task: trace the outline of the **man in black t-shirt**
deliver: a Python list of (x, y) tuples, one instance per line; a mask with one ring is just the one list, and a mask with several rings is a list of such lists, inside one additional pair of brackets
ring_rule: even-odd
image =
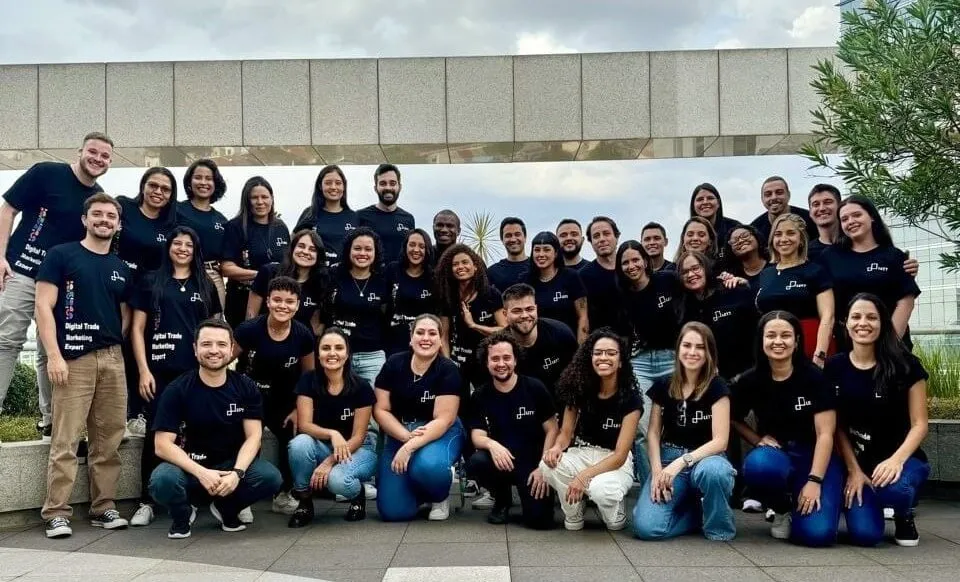
[(487, 272), (490, 283), (495, 287), (502, 290), (526, 279), (529, 268), (526, 250), (526, 239), (527, 233), (525, 223), (518, 217), (507, 217), (502, 220), (500, 226), (500, 239), (507, 253), (507, 257), (488, 267)]
[(584, 241), (581, 224), (577, 220), (570, 218), (565, 218), (559, 222), (555, 233), (561, 245), (565, 265), (578, 271), (590, 262), (582, 258), (580, 254)]
[(459, 217), (453, 210), (443, 209), (434, 216), (433, 223), (433, 229), (435, 248), (434, 261), (438, 261), (440, 257), (445, 251), (457, 242), (461, 233), (461, 222)]
[[(39, 162), (19, 177), (3, 196), (4, 201), (0, 209), (0, 320), (3, 324), (0, 328), (0, 412), (14, 373), (20, 352), (27, 339), (27, 331), (35, 312), (35, 278), (39, 267), (48, 251), (56, 245), (82, 240), (86, 232), (81, 221), (85, 199), (102, 190), (96, 181), (109, 170), (112, 160), (113, 142), (105, 134), (94, 132), (84, 137), (77, 160), (69, 164), (57, 162)], [(37, 369), (40, 417), (37, 427), (46, 441), (51, 435), (51, 388), (47, 371), (47, 354), (42, 343), (37, 342)], [(16, 229), (11, 232), (16, 216), (23, 213)]]
[(668, 244), (668, 238), (664, 227), (660, 224), (656, 222), (649, 222), (641, 229), (641, 244), (649, 257), (649, 266), (653, 272), (675, 270), (675, 264), (665, 258), (665, 250)]
[(400, 172), (398, 168), (392, 164), (380, 164), (374, 172), (374, 189), (379, 201), (357, 212), (359, 226), (367, 226), (378, 234), (381, 241), (383, 256), (377, 258), (385, 265), (399, 259), (406, 233), (415, 228), (414, 216), (397, 205), (402, 186)]
[(761, 188), (761, 200), (766, 212), (755, 218), (750, 224), (759, 232), (761, 247), (766, 247), (769, 240), (774, 220), (783, 214), (790, 213), (798, 215), (805, 221), (808, 240), (815, 240), (818, 236), (818, 230), (809, 213), (806, 209), (789, 205), (791, 194), (785, 179), (779, 176), (771, 176), (764, 181)]
[(614, 220), (605, 216), (597, 216), (587, 225), (587, 236), (597, 258), (582, 268), (579, 273), (587, 292), (588, 318), (591, 332), (603, 327), (614, 326), (618, 315), (618, 303), (615, 268), (615, 259), (620, 232)]
[[(195, 336), (194, 349), (200, 369), (182, 375), (167, 387), (160, 399), (154, 424), (156, 453), (164, 461), (153, 471), (150, 481), (150, 493), (157, 503), (167, 508), (173, 520), (167, 537), (181, 539), (191, 536), (191, 525), (194, 518), (191, 502), (211, 500), (210, 511), (219, 522), (223, 531), (236, 532), (247, 528), (238, 517), (240, 511), (260, 500), (271, 497), (281, 489), (282, 478), (276, 467), (258, 456), (262, 438), (262, 401), (256, 382), (227, 368), (232, 356), (234, 341), (229, 325), (217, 319), (208, 319), (198, 326)], [(177, 445), (177, 435), (182, 435), (181, 445)]]

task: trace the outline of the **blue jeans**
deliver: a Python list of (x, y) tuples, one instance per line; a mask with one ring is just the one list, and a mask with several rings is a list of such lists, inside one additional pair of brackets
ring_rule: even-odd
[[(448, 498), (452, 481), (451, 468), (460, 457), (464, 431), (462, 422), (458, 419), (441, 437), (427, 444), (415, 452), (409, 461), (406, 473), (397, 475), (391, 468), (392, 461), (402, 443), (387, 435), (383, 452), (379, 459), (377, 478), (378, 489), (377, 508), (383, 521), (407, 521), (415, 517), (421, 502), (437, 503)], [(409, 431), (426, 423), (406, 423), (406, 427)]]
[(638, 427), (638, 432), (634, 447), (634, 478), (641, 483), (645, 482), (650, 473), (650, 464), (647, 452), (646, 435), (649, 425), (652, 402), (645, 392), (653, 385), (654, 380), (673, 374), (675, 354), (674, 350), (647, 350), (639, 353), (630, 360), (638, 385), (644, 408)]
[(930, 470), (929, 464), (917, 458), (910, 458), (905, 462), (900, 478), (894, 483), (882, 488), (864, 487), (862, 504), (858, 505), (855, 499), (852, 508), (844, 510), (845, 519), (852, 544), (869, 547), (874, 546), (882, 541), (884, 533), (883, 507), (892, 507), (896, 517), (904, 517), (912, 515), (914, 501), (918, 491), (929, 476)]
[(380, 371), (386, 360), (386, 356), (383, 350), (368, 352), (357, 352), (352, 354), (351, 358), (353, 372), (374, 386), (376, 378)]
[[(375, 452), (376, 438), (373, 434), (368, 433), (364, 443), (354, 452), (349, 460), (334, 465), (329, 475), (327, 489), (331, 492), (353, 500), (362, 492), (362, 482), (372, 479), (376, 469), (377, 457)], [(333, 453), (329, 442), (318, 440), (307, 434), (300, 434), (289, 442), (288, 451), (294, 491), (309, 492), (311, 477), (316, 467)]]
[[(691, 468), (683, 470), (674, 477), (672, 498), (669, 502), (654, 503), (651, 498), (652, 479), (648, 476), (633, 511), (633, 528), (635, 536), (644, 540), (658, 540), (672, 538), (701, 529), (707, 539), (719, 541), (732, 540), (736, 534), (734, 515), (729, 503), (733, 488), (736, 471), (724, 455), (712, 455), (701, 460)], [(665, 444), (661, 448), (661, 463), (664, 468), (689, 450)]]
[[(168, 509), (174, 521), (187, 521), (191, 513), (191, 502), (200, 503), (213, 500), (221, 514), (227, 518), (235, 517), (242, 509), (250, 506), (260, 500), (274, 496), (281, 489), (282, 479), (277, 468), (267, 461), (257, 458), (247, 469), (245, 475), (233, 493), (225, 497), (211, 497), (196, 478), (177, 466), (167, 462), (161, 463), (151, 474), (149, 486), (151, 496), (160, 505)], [(210, 468), (217, 470), (231, 470), (235, 463), (231, 461)]]
[(787, 443), (782, 450), (768, 446), (761, 446), (754, 449), (745, 457), (743, 470), (745, 483), (766, 506), (780, 513), (792, 511), (791, 541), (804, 546), (821, 547), (833, 545), (836, 539), (842, 505), (843, 468), (836, 456), (831, 456), (821, 487), (820, 509), (804, 517), (797, 511), (796, 500), (801, 489), (806, 485), (812, 464), (813, 448)]

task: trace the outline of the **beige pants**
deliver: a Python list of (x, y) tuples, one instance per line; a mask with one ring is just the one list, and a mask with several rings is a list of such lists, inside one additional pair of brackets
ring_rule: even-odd
[[(611, 450), (590, 446), (572, 446), (563, 453), (555, 469), (551, 469), (542, 460), (539, 466), (548, 484), (557, 492), (566, 521), (573, 523), (581, 522), (584, 518), (585, 501), (572, 505), (566, 502), (568, 485), (581, 471), (596, 464), (611, 454)], [(598, 475), (591, 480), (585, 495), (596, 504), (601, 518), (607, 526), (621, 526), (626, 519), (624, 500), (633, 483), (632, 467), (632, 452), (621, 467)]]
[(118, 451), (125, 429), (127, 395), (123, 359), (120, 346), (116, 345), (90, 353), (68, 362), (68, 381), (65, 386), (52, 388), (52, 434), (48, 464), (47, 495), (41, 514), (45, 521), (57, 516), (70, 517), (73, 509), (68, 503), (74, 488), (78, 465), (76, 450), (83, 428), (86, 427), (88, 436), (88, 467), (90, 483), (90, 515), (98, 515), (115, 507), (114, 501), (121, 470), (121, 459)]

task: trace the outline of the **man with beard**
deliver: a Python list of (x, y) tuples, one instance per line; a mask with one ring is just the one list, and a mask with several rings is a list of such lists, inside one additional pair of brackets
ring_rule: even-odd
[(131, 286), (129, 268), (110, 248), (120, 223), (121, 206), (109, 195), (99, 192), (85, 200), (81, 222), (87, 233), (81, 241), (61, 244), (48, 250), (36, 276), (36, 312), (38, 335), (48, 357), (46, 372), (52, 385), (52, 434), (49, 452), (46, 498), (41, 513), (46, 523), (46, 534), (50, 539), (73, 535), (69, 519), (73, 514), (69, 503), (77, 473), (77, 447), (84, 427), (89, 441), (88, 466), (91, 496), (90, 515), (92, 526), (108, 529), (125, 528), (129, 523), (116, 511), (115, 498), (121, 467), (119, 448), (125, 430), (127, 394), (121, 343), (129, 321), (129, 313), (126, 303)]
[(487, 273), (491, 284), (499, 290), (503, 290), (526, 279), (528, 270), (528, 259), (525, 249), (527, 231), (524, 223), (519, 217), (507, 217), (502, 220), (500, 226), (500, 238), (508, 256), (488, 268)]
[(499, 525), (507, 523), (512, 499), (511, 488), (516, 485), (521, 503), (524, 524), (533, 529), (547, 529), (553, 526), (554, 500), (539, 468), (539, 460), (554, 443), (559, 432), (555, 406), (544, 385), (538, 379), (515, 373), (519, 346), (510, 334), (499, 332), (483, 340), (478, 350), (481, 361), (490, 373), (491, 381), (477, 389), (471, 399), (470, 437), (476, 449), (468, 462), (468, 471), (494, 497), (494, 504), (486, 521)]
[(507, 322), (507, 328), (521, 348), (518, 358), (517, 369), (520, 374), (538, 379), (546, 386), (551, 396), (555, 395), (556, 384), (562, 372), (572, 359), (578, 347), (577, 339), (569, 327), (558, 321), (547, 318), (539, 318), (533, 287), (525, 283), (510, 286), (503, 294), (503, 304)]
[(588, 224), (587, 233), (592, 247), (597, 258), (582, 268), (579, 272), (583, 283), (587, 291), (588, 315), (591, 331), (604, 327), (612, 327), (616, 321), (618, 310), (618, 302), (615, 269), (615, 256), (620, 232), (614, 220), (605, 216), (597, 216)]
[(556, 231), (556, 235), (560, 242), (563, 253), (564, 262), (566, 266), (578, 270), (590, 263), (579, 255), (584, 242), (581, 225), (577, 220), (570, 218), (565, 218), (559, 222)]
[[(773, 222), (781, 215), (788, 213), (793, 213), (803, 218), (806, 224), (806, 230), (809, 241), (818, 238), (818, 229), (812, 220), (808, 211), (802, 208), (789, 205), (790, 197), (790, 191), (785, 179), (779, 176), (771, 176), (764, 181), (761, 188), (761, 201), (767, 211), (753, 220), (751, 224), (761, 235), (760, 246), (767, 247)], [(721, 243), (726, 241), (717, 241)]]
[(437, 262), (440, 256), (449, 248), (458, 241), (461, 231), (461, 225), (459, 217), (454, 211), (447, 209), (443, 209), (437, 213), (433, 219), (433, 230), (435, 246), (435, 252), (434, 257)]
[[(243, 531), (246, 527), (238, 518), (240, 510), (277, 493), (283, 480), (276, 467), (259, 457), (262, 433), (262, 400), (256, 382), (228, 368), (235, 343), (229, 325), (219, 319), (209, 319), (199, 324), (194, 337), (194, 350), (200, 369), (183, 374), (169, 385), (161, 396), (154, 425), (157, 457), (164, 460), (152, 473), (149, 487), (152, 497), (169, 511), (173, 522), (168, 533), (170, 540), (190, 537), (195, 512), (190, 503), (200, 497), (211, 499), (210, 510), (225, 532)], [(175, 442), (182, 429), (183, 449)]]
[(384, 257), (378, 257), (384, 265), (399, 259), (407, 231), (416, 227), (413, 215), (398, 206), (398, 200), (402, 188), (400, 171), (394, 164), (380, 164), (374, 172), (374, 186), (379, 202), (358, 211), (359, 226), (368, 226), (379, 235)]
[(668, 241), (665, 229), (662, 225), (656, 222), (649, 222), (642, 228), (641, 235), (641, 244), (649, 257), (649, 265), (653, 272), (663, 271), (671, 271), (675, 270), (675, 264), (665, 258), (664, 254)]
[[(0, 209), (0, 412), (14, 373), (20, 352), (27, 337), (27, 331), (35, 312), (35, 276), (47, 251), (60, 244), (79, 241), (85, 237), (85, 230), (80, 218), (84, 213), (84, 202), (92, 195), (103, 190), (96, 181), (109, 170), (112, 161), (113, 141), (103, 133), (95, 132), (84, 136), (77, 160), (69, 164), (57, 162), (41, 162), (34, 165), (18, 179), (3, 196), (4, 201)], [(40, 418), (37, 427), (45, 441), (51, 436), (51, 388), (47, 371), (47, 353), (38, 342), (37, 366)], [(21, 211), (23, 215), (15, 231), (11, 232), (15, 218)]]

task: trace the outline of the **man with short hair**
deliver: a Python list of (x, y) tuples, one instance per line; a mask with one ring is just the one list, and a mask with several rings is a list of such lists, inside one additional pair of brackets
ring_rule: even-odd
[(588, 238), (597, 258), (578, 271), (587, 291), (588, 315), (591, 331), (604, 327), (609, 327), (615, 325), (618, 309), (618, 303), (615, 268), (615, 260), (620, 232), (614, 219), (604, 216), (597, 216), (588, 224), (587, 231)]
[[(84, 215), (84, 203), (90, 196), (102, 190), (96, 181), (109, 170), (112, 160), (113, 142), (106, 134), (94, 132), (84, 136), (77, 160), (69, 164), (57, 162), (38, 162), (20, 176), (4, 195), (4, 201), (0, 209), (0, 412), (14, 373), (20, 352), (27, 338), (27, 331), (35, 312), (35, 275), (47, 252), (55, 246), (63, 243), (81, 241), (86, 233), (80, 217)], [(51, 433), (51, 388), (47, 371), (48, 358), (42, 343), (37, 341), (37, 366), (40, 417), (37, 427), (45, 441), (50, 439)], [(15, 217), (22, 212), (22, 216), (17, 228), (11, 233)]]
[(89, 445), (87, 458), (91, 503), (89, 511), (92, 526), (108, 529), (125, 528), (129, 523), (116, 510), (115, 499), (121, 468), (119, 449), (125, 429), (127, 392), (121, 343), (129, 321), (129, 312), (126, 304), (131, 285), (129, 268), (110, 248), (120, 224), (121, 207), (112, 197), (99, 191), (85, 201), (81, 222), (86, 231), (84, 240), (56, 245), (48, 251), (36, 275), (36, 312), (38, 335), (48, 357), (46, 372), (52, 385), (52, 434), (49, 454), (46, 498), (41, 511), (47, 537), (58, 538), (72, 535), (70, 498), (75, 484), (78, 463), (76, 451), (82, 432), (86, 427)]
[[(161, 396), (154, 425), (157, 456), (164, 461), (152, 472), (149, 488), (152, 497), (170, 512), (172, 523), (167, 538), (180, 539), (189, 537), (195, 513), (190, 502), (211, 500), (210, 510), (225, 532), (243, 531), (246, 527), (237, 516), (241, 510), (261, 500), (270, 498), (281, 489), (282, 478), (276, 467), (258, 456), (262, 438), (262, 401), (258, 387), (252, 379), (228, 369), (235, 346), (230, 326), (219, 319), (208, 319), (200, 324), (195, 333), (194, 350), (199, 366), (197, 371), (185, 373), (171, 383)], [(182, 448), (175, 442), (182, 426)]]
[(519, 374), (536, 378), (544, 384), (553, 397), (556, 393), (556, 385), (562, 372), (570, 362), (578, 347), (577, 339), (569, 327), (559, 321), (547, 318), (539, 318), (537, 305), (535, 301), (536, 293), (532, 286), (525, 283), (510, 286), (503, 294), (503, 304), (507, 322), (507, 328), (521, 348), (518, 358), (517, 369)]
[(812, 220), (808, 211), (802, 208), (789, 205), (790, 197), (790, 191), (785, 179), (779, 176), (770, 176), (763, 183), (761, 187), (761, 201), (767, 211), (753, 220), (751, 224), (761, 235), (761, 246), (766, 247), (769, 239), (773, 222), (780, 216), (787, 213), (793, 213), (803, 218), (806, 224), (806, 230), (809, 241), (818, 237), (818, 229)]
[(650, 260), (649, 265), (653, 272), (675, 270), (675, 264), (665, 258), (665, 250), (668, 244), (668, 241), (665, 229), (662, 225), (656, 222), (649, 222), (641, 229), (641, 244), (648, 255)]
[(435, 260), (439, 260), (439, 257), (449, 248), (458, 241), (461, 231), (461, 224), (459, 216), (453, 211), (449, 209), (443, 209), (436, 214), (433, 219), (433, 230), (435, 246)]
[(379, 235), (384, 256), (377, 258), (380, 263), (388, 264), (399, 259), (406, 233), (416, 227), (413, 215), (398, 206), (398, 200), (402, 188), (400, 171), (394, 164), (380, 164), (374, 171), (374, 189), (379, 202), (357, 211), (359, 226), (368, 226)]
[(560, 242), (562, 250), (565, 266), (579, 270), (590, 262), (582, 258), (580, 254), (584, 241), (581, 224), (576, 220), (571, 218), (565, 218), (560, 221), (556, 229), (556, 235)]
[(502, 220), (500, 226), (500, 238), (507, 253), (506, 257), (488, 268), (487, 272), (490, 283), (501, 291), (514, 284), (524, 281), (528, 273), (528, 257), (525, 250), (527, 232), (525, 224), (519, 217), (507, 217)]

